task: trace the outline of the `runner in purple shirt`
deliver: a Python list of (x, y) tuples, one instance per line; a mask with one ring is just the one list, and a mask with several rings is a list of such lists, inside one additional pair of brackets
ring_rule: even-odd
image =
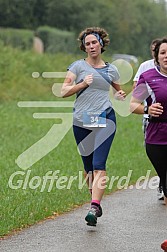
[[(149, 114), (149, 123), (146, 129), (146, 151), (147, 155), (158, 174), (162, 182), (163, 191), (165, 196), (164, 201), (167, 207), (167, 167), (166, 163), (167, 147), (167, 38), (162, 38), (156, 45), (154, 50), (157, 67), (149, 70), (143, 73), (140, 77), (131, 99), (130, 106), (132, 112), (138, 114)], [(142, 105), (145, 98), (147, 102), (147, 106)]]

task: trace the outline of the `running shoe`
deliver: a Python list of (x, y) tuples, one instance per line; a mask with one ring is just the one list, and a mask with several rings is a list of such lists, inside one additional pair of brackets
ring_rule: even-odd
[[(98, 206), (97, 217), (101, 217), (102, 215), (102, 207), (100, 205)], [(94, 207), (93, 205), (92, 207)], [(95, 205), (95, 207), (96, 207), (96, 206)]]
[(86, 217), (85, 218), (85, 219), (87, 223), (87, 225), (92, 226), (96, 226), (97, 222), (97, 218), (102, 216), (102, 210), (101, 206), (92, 205), (91, 208), (88, 213)]
[(161, 184), (157, 189), (158, 193), (157, 191), (157, 196), (159, 200), (164, 200), (164, 195), (163, 190)]

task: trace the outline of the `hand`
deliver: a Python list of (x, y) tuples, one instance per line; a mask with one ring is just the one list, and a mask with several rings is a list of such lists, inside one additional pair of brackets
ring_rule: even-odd
[(154, 117), (159, 117), (163, 112), (163, 106), (162, 108), (161, 103), (154, 103), (150, 106), (149, 107), (148, 111), (149, 115), (150, 115)]
[(87, 75), (84, 80), (84, 82), (88, 87), (93, 81), (93, 74), (89, 74), (91, 75)]
[(115, 99), (121, 100), (125, 100), (126, 94), (123, 90), (120, 90), (116, 92), (114, 96), (115, 96)]

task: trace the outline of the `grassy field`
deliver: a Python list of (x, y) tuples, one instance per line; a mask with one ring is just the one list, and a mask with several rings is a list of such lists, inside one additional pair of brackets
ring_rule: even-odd
[[(0, 109), (1, 117), (0, 123), (1, 133), (1, 143), (0, 148), (1, 152), (0, 165), (0, 198), (1, 206), (0, 217), (1, 221), (0, 234), (2, 236), (8, 234), (14, 230), (21, 229), (49, 217), (54, 217), (62, 213), (70, 210), (90, 200), (90, 196), (86, 184), (82, 188), (78, 188), (79, 182), (79, 171), (83, 171), (81, 159), (78, 153), (71, 128), (58, 146), (30, 167), (24, 170), (19, 167), (15, 162), (18, 156), (40, 139), (44, 137), (51, 128), (56, 123), (55, 119), (33, 119), (33, 113), (38, 112), (66, 112), (70, 113), (72, 109), (42, 108), (19, 108), (16, 102), (24, 100), (50, 100), (57, 101), (51, 92), (51, 85), (54, 80), (36, 80), (31, 77), (32, 72), (37, 71), (41, 73), (45, 71), (65, 71), (64, 65), (68, 66), (72, 61), (74, 56), (47, 56), (35, 55), (31, 52), (19, 52), (16, 50), (3, 48), (1, 52), (4, 59), (0, 61), (1, 67), (0, 79), (1, 81)], [(131, 115), (127, 117), (122, 117), (117, 114), (117, 119), (118, 127), (116, 135), (107, 163), (107, 174), (110, 179), (113, 176), (127, 176), (129, 171), (132, 170), (129, 185), (134, 184), (140, 176), (146, 175), (147, 170), (152, 170), (150, 176), (155, 174), (146, 156), (143, 144), (143, 134), (141, 128), (141, 117), (136, 115)], [(47, 173), (51, 175), (57, 170), (57, 178), (52, 187), (49, 179), (46, 184), (43, 184)], [(118, 189), (117, 181), (111, 186), (106, 188), (106, 194), (112, 193)], [(7, 62), (7, 58), (11, 58), (11, 63)], [(5, 67), (8, 63), (9, 69), (8, 72)], [(76, 177), (72, 182), (71, 176)], [(58, 179), (63, 176), (64, 180)]]

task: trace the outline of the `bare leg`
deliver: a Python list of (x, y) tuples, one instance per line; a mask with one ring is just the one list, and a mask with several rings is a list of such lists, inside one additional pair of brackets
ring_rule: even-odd
[(92, 188), (92, 200), (96, 200), (101, 201), (102, 198), (105, 190), (106, 184), (106, 171), (102, 170), (95, 170), (93, 174), (94, 176)]
[(164, 200), (166, 207), (167, 205), (167, 197), (164, 196)]

